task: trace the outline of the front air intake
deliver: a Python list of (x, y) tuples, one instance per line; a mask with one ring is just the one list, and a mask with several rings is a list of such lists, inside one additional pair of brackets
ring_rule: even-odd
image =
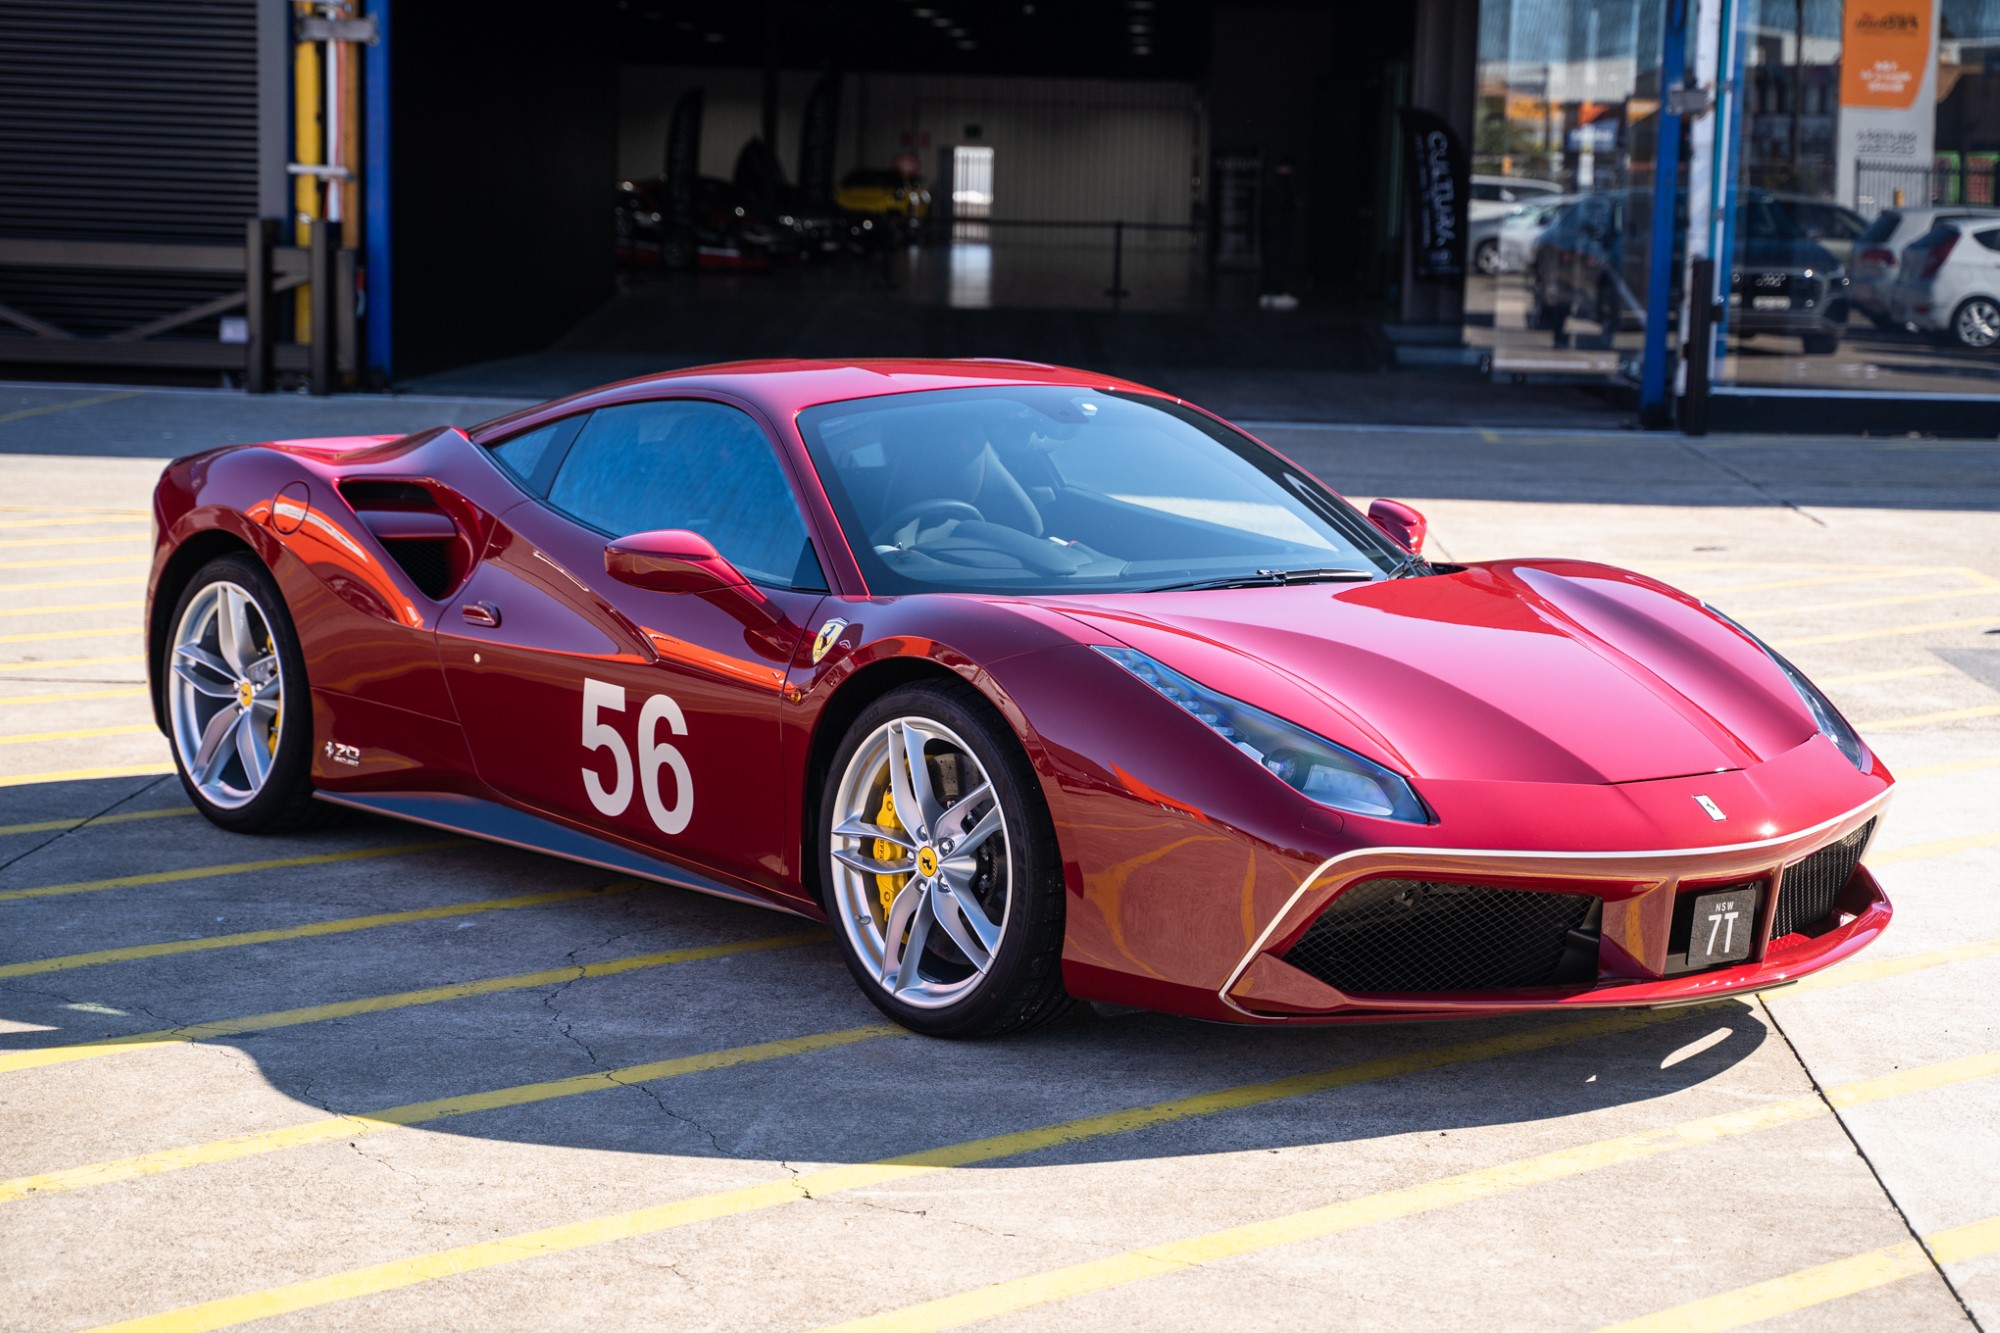
[(1831, 924), (1837, 898), (1855, 872), (1875, 821), (1871, 820), (1845, 837), (1786, 868), (1781, 880), (1771, 938), (1776, 939), (1795, 933), (1818, 934)]
[(1593, 982), (1596, 976), (1599, 898), (1586, 893), (1560, 893), (1404, 879), (1380, 879), (1363, 882), (1341, 893), (1283, 956), (1285, 962), (1344, 992), (1372, 994), (1504, 990)]

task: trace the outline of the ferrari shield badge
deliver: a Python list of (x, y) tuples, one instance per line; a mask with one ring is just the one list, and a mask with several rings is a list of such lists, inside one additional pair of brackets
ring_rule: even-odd
[(1726, 815), (1714, 801), (1706, 795), (1697, 795), (1693, 798), (1697, 803), (1713, 821), (1722, 821), (1726, 819)]
[(850, 624), (843, 619), (835, 618), (827, 621), (819, 630), (812, 648), (811, 660), (816, 665), (824, 658), (834, 645), (840, 634)]

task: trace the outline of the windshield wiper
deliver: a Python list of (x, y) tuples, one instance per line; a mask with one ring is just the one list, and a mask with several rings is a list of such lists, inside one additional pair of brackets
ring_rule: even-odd
[(1305, 568), (1288, 570), (1261, 569), (1251, 573), (1162, 585), (1143, 590), (1150, 592), (1180, 591), (1297, 584), (1317, 582), (1351, 582), (1372, 581), (1379, 571), (1349, 568)]

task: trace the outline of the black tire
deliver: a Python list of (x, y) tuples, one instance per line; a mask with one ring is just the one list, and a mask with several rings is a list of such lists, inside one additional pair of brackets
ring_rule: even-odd
[[(177, 773), (190, 801), (210, 822), (229, 831), (257, 835), (292, 832), (335, 822), (345, 813), (340, 808), (315, 800), (310, 773), (314, 740), (306, 666), (293, 623), (278, 586), (264, 565), (247, 551), (221, 556), (201, 568), (183, 591), (168, 621), (155, 677), (163, 691), (173, 688), (174, 651), (178, 631), (191, 604), (214, 583), (233, 583), (252, 595), (282, 669), (284, 698), (293, 711), (278, 728), (278, 742), (264, 786), (244, 804), (228, 808), (210, 800), (188, 771), (178, 745), (170, 742)], [(172, 730), (171, 704), (163, 698), (163, 711)]]
[(1496, 276), (1499, 272), (1500, 264), (1498, 252), (1497, 241), (1489, 238), (1478, 242), (1474, 252), (1474, 266), (1477, 272), (1486, 276)]
[(1840, 343), (1839, 335), (1832, 333), (1802, 335), (1803, 354), (1810, 356), (1821, 356), (1834, 354), (1838, 350)]
[[(1064, 935), (1065, 892), (1062, 865), (1054, 828), (1037, 778), (1016, 737), (980, 694), (965, 684), (943, 680), (918, 682), (892, 690), (865, 709), (849, 728), (833, 758), (821, 796), (814, 845), (822, 893), (843, 958), (863, 992), (887, 1016), (915, 1033), (944, 1038), (988, 1038), (1031, 1029), (1060, 1017), (1073, 1006), (1062, 986), (1060, 961)], [(842, 780), (865, 741), (887, 722), (908, 716), (940, 723), (964, 740), (996, 791), (1011, 855), (1005, 929), (986, 973), (965, 995), (942, 1008), (919, 1008), (891, 994), (863, 957), (841, 917), (834, 886), (837, 872), (828, 831), (837, 825), (836, 806)]]

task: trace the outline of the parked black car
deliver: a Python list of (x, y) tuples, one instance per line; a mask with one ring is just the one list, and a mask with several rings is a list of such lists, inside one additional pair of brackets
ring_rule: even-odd
[(801, 228), (766, 217), (743, 190), (725, 179), (703, 177), (696, 182), (692, 202), (679, 208), (670, 200), (663, 181), (656, 178), (621, 181), (615, 205), (617, 251), (620, 262), (680, 269), (696, 267), (765, 267), (800, 256), (805, 242)]

